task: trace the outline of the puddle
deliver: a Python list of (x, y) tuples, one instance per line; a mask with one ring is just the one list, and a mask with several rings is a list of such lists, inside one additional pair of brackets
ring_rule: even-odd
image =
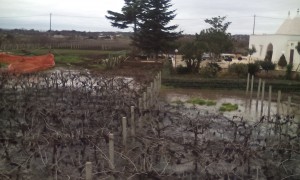
[[(184, 106), (190, 107), (194, 107), (211, 113), (219, 113), (231, 119), (234, 116), (243, 116), (246, 120), (254, 121), (258, 119), (261, 115), (261, 105), (260, 97), (258, 103), (256, 101), (257, 93), (253, 94), (252, 98), (251, 109), (250, 106), (250, 100), (245, 97), (245, 91), (235, 90), (219, 90), (197, 89), (182, 89), (165, 89), (161, 90), (161, 98), (168, 103), (176, 104), (176, 100), (177, 101), (185, 102)], [(198, 105), (194, 105), (186, 102), (192, 98), (198, 98), (206, 100), (212, 100), (216, 102), (215, 106)], [(229, 112), (220, 112), (219, 109), (223, 103), (229, 103), (238, 105), (238, 110), (233, 111)], [(282, 95), (281, 103), (279, 107), (279, 112), (284, 115), (287, 114), (287, 95)], [(300, 105), (298, 104), (292, 103), (292, 109), (291, 111), (295, 116), (296, 121), (300, 122)], [(277, 102), (276, 98), (277, 93), (275, 93), (272, 98), (271, 107), (270, 112), (271, 116), (277, 114)], [(268, 96), (266, 91), (265, 96), (263, 103), (263, 111), (262, 115), (268, 115), (268, 102), (267, 100)], [(258, 105), (256, 111), (256, 104)]]

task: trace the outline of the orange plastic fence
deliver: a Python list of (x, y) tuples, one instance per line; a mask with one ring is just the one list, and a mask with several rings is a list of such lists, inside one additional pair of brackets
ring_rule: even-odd
[(0, 53), (0, 62), (8, 64), (8, 69), (7, 67), (8, 72), (20, 74), (27, 73), (35, 72), (47, 69), (52, 67), (55, 66), (54, 55), (50, 53), (45, 55), (37, 56), (19, 56)]

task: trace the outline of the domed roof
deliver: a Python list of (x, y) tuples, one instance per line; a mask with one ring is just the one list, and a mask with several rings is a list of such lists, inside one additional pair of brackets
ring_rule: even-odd
[(276, 34), (293, 35), (300, 35), (300, 18), (299, 13), (297, 16), (292, 19), (289, 17), (287, 18), (279, 28), (276, 33)]

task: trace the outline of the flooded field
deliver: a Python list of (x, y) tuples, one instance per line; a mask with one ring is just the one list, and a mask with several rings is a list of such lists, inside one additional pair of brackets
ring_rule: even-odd
[[(253, 92), (251, 107), (250, 109), (250, 102), (249, 97), (247, 98), (244, 91), (236, 90), (220, 90), (198, 89), (183, 89), (178, 88), (174, 89), (165, 89), (161, 90), (161, 97), (165, 102), (174, 104), (179, 103), (184, 103), (184, 106), (190, 107), (194, 106), (195, 108), (203, 110), (209, 113), (213, 113), (222, 114), (231, 119), (234, 116), (242, 116), (247, 119), (252, 121), (256, 119), (261, 115), (261, 97), (259, 97), (258, 106), (256, 111), (256, 101), (257, 94)], [(283, 91), (281, 101), (279, 108), (280, 115), (286, 115), (287, 111), (288, 97), (292, 94), (285, 94)], [(194, 98), (197, 98), (205, 100), (209, 100), (215, 102), (215, 105), (209, 105), (211, 106), (203, 105), (194, 105), (186, 101)], [(300, 102), (294, 102), (292, 97), (291, 110), (291, 114), (295, 115), (296, 120), (300, 121)], [(219, 110), (223, 103), (229, 103), (238, 105), (238, 109), (233, 111), (228, 111), (222, 112)], [(277, 92), (272, 95), (271, 109), (270, 111), (271, 115), (277, 114)], [(263, 104), (263, 111), (262, 115), (267, 115), (268, 111), (268, 92), (265, 92)]]

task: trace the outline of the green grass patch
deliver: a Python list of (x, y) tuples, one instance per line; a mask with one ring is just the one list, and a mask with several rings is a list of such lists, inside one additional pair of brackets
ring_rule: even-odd
[(193, 99), (189, 99), (189, 100), (185, 102), (193, 104), (196, 105), (194, 104), (201, 105), (212, 106), (216, 105), (216, 102), (211, 100), (206, 100), (198, 98), (191, 98)]
[(93, 64), (88, 66), (92, 69), (105, 70), (105, 65), (101, 64)]
[[(117, 51), (97, 50), (91, 50), (71, 49), (51, 49), (51, 53), (55, 54), (54, 55), (55, 61), (58, 64), (63, 64), (61, 65), (67, 64), (71, 64), (76, 65), (77, 63), (81, 63), (85, 62), (90, 63), (93, 61), (107, 57), (114, 56), (124, 55), (128, 52), (124, 51)], [(12, 51), (13, 54), (20, 55), (30, 56), (43, 55), (49, 53), (49, 49), (47, 48), (39, 48), (41, 49), (27, 50), (18, 50)], [(102, 67), (98, 65), (96, 65), (91, 68), (103, 69), (102, 68)], [(88, 66), (88, 64), (85, 65)]]
[[(108, 54), (115, 55), (124, 54), (127, 52), (125, 51), (116, 51), (98, 50), (90, 50), (72, 49), (51, 49), (50, 51), (55, 55), (78, 55), (82, 56), (89, 55), (110, 55)], [(39, 49), (29, 50), (23, 51), (25, 50), (20, 50), (10, 51), (15, 54), (26, 55), (41, 55), (49, 53), (49, 50), (48, 48), (41, 48)]]
[(83, 61), (83, 58), (80, 57), (75, 55), (58, 55), (60, 56), (55, 56), (55, 62), (58, 63), (66, 63), (64, 64), (71, 63), (69, 64), (74, 63), (79, 63)]
[(176, 101), (172, 101), (172, 103), (179, 104), (177, 105), (184, 104), (184, 102), (180, 100), (174, 100)]
[(215, 106), (216, 104), (216, 102), (211, 100), (207, 100), (206, 103), (207, 106)]
[(223, 112), (226, 111), (233, 111), (238, 110), (238, 105), (236, 104), (227, 103), (223, 103), (219, 110)]
[(0, 62), (0, 68), (7, 68), (8, 66), (8, 64)]

